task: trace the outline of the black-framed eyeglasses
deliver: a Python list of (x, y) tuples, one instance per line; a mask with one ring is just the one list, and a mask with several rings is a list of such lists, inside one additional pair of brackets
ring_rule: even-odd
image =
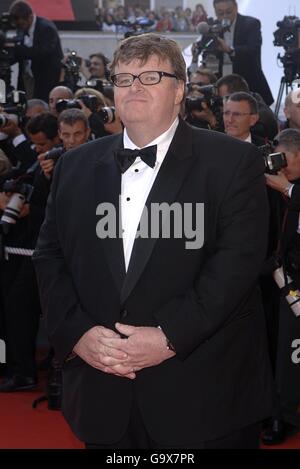
[(164, 77), (168, 77), (177, 79), (177, 75), (166, 72), (160, 71), (145, 71), (137, 75), (129, 73), (119, 73), (111, 76), (111, 79), (114, 85), (118, 87), (130, 87), (133, 83), (135, 79), (139, 80), (141, 84), (149, 86), (159, 84), (163, 76)]

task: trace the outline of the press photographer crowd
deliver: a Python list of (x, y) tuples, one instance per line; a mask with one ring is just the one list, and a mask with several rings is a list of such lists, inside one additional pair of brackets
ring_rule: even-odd
[[(65, 153), (91, 141), (123, 132), (123, 124), (114, 103), (114, 87), (155, 85), (164, 79), (163, 72), (145, 71), (139, 75), (124, 74), (123, 79), (110, 73), (111, 58), (101, 53), (101, 44), (96, 44), (87, 59), (72, 51), (64, 55), (56, 27), (50, 20), (37, 16), (27, 2), (16, 0), (0, 19), (0, 246), (0, 338), (6, 343), (6, 363), (0, 366), (0, 393), (32, 390), (37, 388), (39, 368), (46, 367), (49, 371), (47, 395), (50, 409), (60, 409), (62, 393), (61, 368), (51, 347), (42, 364), (36, 360), (37, 338), (42, 311), (32, 257), (43, 222), (56, 164)], [(202, 5), (197, 6), (198, 17), (185, 22), (201, 36), (192, 45), (192, 62), (188, 69), (184, 103), (181, 108), (180, 118), (192, 126), (227, 135), (257, 147), (265, 166), (265, 180), (270, 209), (268, 248), (259, 279), (267, 329), (269, 350), (274, 382), (272, 415), (263, 424), (261, 440), (265, 445), (277, 445), (299, 431), (300, 380), (299, 345), (293, 345), (300, 336), (300, 91), (291, 84), (300, 76), (300, 18), (289, 16), (278, 22), (278, 28), (274, 33), (274, 46), (284, 48), (284, 55), (280, 57), (284, 73), (274, 112), (270, 106), (276, 104), (261, 66), (261, 25), (258, 19), (239, 14), (237, 0), (212, 0), (216, 18), (208, 18)], [(152, 24), (146, 23), (138, 33), (135, 28), (126, 31), (127, 36), (148, 33), (153, 30), (164, 31), (169, 15), (165, 10), (162, 20), (154, 18)], [(108, 11), (101, 23), (115, 25), (135, 14), (121, 7), (124, 15), (116, 20)], [(18, 83), (15, 90), (11, 84), (11, 68), (18, 63)], [(173, 24), (183, 24), (183, 10), (178, 7), (174, 14)], [(226, 155), (220, 154), (219, 165), (226, 167)], [(297, 347), (296, 361), (291, 358)]]

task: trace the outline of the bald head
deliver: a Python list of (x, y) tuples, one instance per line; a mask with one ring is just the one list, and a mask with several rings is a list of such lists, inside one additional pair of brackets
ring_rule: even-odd
[(53, 115), (57, 116), (56, 105), (57, 101), (61, 99), (71, 99), (75, 96), (74, 95), (71, 89), (65, 86), (58, 86), (54, 88), (50, 91), (49, 98), (49, 107), (50, 111)]

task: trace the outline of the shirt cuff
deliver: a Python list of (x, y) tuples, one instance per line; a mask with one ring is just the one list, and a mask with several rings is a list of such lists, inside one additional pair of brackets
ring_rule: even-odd
[(291, 198), (292, 194), (292, 189), (293, 191), (294, 184), (291, 184), (288, 191), (288, 197)]
[(12, 141), (14, 147), (16, 147), (22, 143), (27, 140), (25, 135), (23, 134), (19, 134), (21, 135), (16, 136)]

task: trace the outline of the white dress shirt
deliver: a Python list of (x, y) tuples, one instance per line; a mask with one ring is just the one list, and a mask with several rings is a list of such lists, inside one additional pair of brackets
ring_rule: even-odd
[[(122, 174), (121, 187), (121, 210), (122, 232), (124, 254), (126, 271), (127, 271), (137, 230), (144, 207), (150, 191), (166, 155), (178, 125), (179, 121), (178, 116), (167, 131), (148, 144), (147, 146), (157, 145), (157, 158), (154, 168), (150, 167), (138, 157), (125, 173)], [(133, 149), (140, 149), (130, 139), (125, 128), (123, 139), (124, 148)]]

